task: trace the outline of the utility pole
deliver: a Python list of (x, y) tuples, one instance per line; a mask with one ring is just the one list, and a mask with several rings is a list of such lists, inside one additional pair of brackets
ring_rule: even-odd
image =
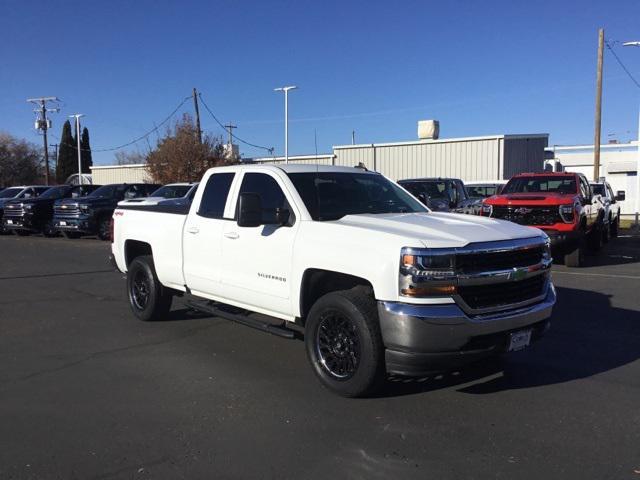
[(355, 145), (355, 130), (352, 130), (352, 145)]
[(71, 118), (75, 118), (77, 145), (78, 170), (79, 173), (78, 184), (81, 185), (83, 184), (82, 170), (81, 155), (81, 150), (80, 127), (80, 118), (84, 116), (84, 114), (76, 114), (68, 116)]
[(202, 141), (202, 133), (201, 129), (199, 109), (197, 92), (195, 86), (193, 89), (193, 98), (195, 111), (196, 121), (196, 132), (198, 141), (201, 145)]
[(45, 183), (48, 187), (50, 183), (50, 176), (48, 152), (48, 147), (47, 132), (49, 125), (46, 115), (48, 112), (55, 113), (59, 111), (59, 108), (49, 109), (46, 106), (47, 102), (58, 101), (58, 97), (41, 97), (37, 98), (31, 98), (27, 99), (27, 102), (35, 104), (38, 108), (33, 111), (38, 113), (39, 117), (36, 121), (36, 129), (43, 131), (44, 149), (45, 177)]
[(49, 144), (49, 146), (54, 148), (55, 150), (54, 156), (55, 162), (56, 172), (58, 168), (58, 145), (57, 143), (55, 144)]
[(600, 163), (601, 126), (602, 87), (604, 43), (604, 29), (600, 28), (599, 33), (597, 65), (596, 90), (595, 115), (594, 155), (594, 170), (593, 177), (594, 181), (598, 181), (599, 177)]
[(231, 149), (233, 144), (233, 137), (232, 130), (238, 127), (234, 125), (230, 122), (229, 124), (224, 126), (228, 131), (228, 141), (229, 149)]
[(284, 86), (286, 87), (275, 88), (274, 91), (280, 91), (284, 92), (285, 114), (285, 164), (288, 164), (288, 94), (290, 90), (297, 89), (297, 86)]

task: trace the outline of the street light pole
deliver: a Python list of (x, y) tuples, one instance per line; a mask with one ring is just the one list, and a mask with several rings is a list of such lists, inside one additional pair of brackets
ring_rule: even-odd
[(68, 117), (71, 118), (75, 118), (77, 145), (78, 170), (79, 175), (78, 182), (79, 186), (83, 184), (82, 172), (81, 153), (80, 122), (80, 118), (84, 116), (84, 114), (75, 114)]
[[(640, 112), (639, 110), (638, 133), (637, 146), (638, 150), (637, 154), (636, 175), (635, 210), (635, 220), (636, 228), (640, 228)], [(631, 41), (623, 43), (623, 46), (631, 46), (640, 47), (640, 41)]]
[(283, 87), (275, 88), (274, 91), (280, 91), (284, 92), (285, 114), (285, 164), (288, 164), (288, 94), (289, 90), (297, 89), (297, 86), (287, 86)]

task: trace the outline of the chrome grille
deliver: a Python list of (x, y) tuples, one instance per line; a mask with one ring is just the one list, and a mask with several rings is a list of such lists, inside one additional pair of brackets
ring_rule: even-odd
[(79, 204), (68, 203), (59, 204), (54, 206), (54, 215), (59, 217), (70, 216), (75, 216), (79, 215), (80, 211), (78, 205)]
[(489, 270), (505, 270), (515, 268), (525, 267), (539, 264), (543, 260), (544, 250), (544, 245), (537, 245), (529, 247), (511, 250), (497, 251), (493, 251), (478, 253), (458, 254), (455, 261), (456, 271), (465, 274), (482, 272)]
[(458, 287), (458, 293), (465, 303), (472, 309), (480, 309), (502, 307), (507, 307), (532, 300), (543, 295), (547, 280), (547, 275), (537, 275), (530, 278), (518, 281), (484, 285), (462, 286)]
[(24, 211), (23, 204), (21, 203), (19, 204), (6, 204), (4, 207), (4, 217), (20, 217), (24, 216)]

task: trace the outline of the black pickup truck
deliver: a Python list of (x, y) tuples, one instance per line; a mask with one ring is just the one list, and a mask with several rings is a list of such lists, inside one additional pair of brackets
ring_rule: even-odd
[(88, 195), (99, 187), (99, 185), (61, 185), (51, 187), (39, 196), (14, 200), (4, 203), (3, 227), (7, 230), (14, 231), (19, 235), (26, 235), (30, 233), (42, 233), (48, 237), (55, 236), (56, 232), (53, 228), (53, 217), (54, 203), (58, 200), (68, 198), (76, 198)]
[(77, 238), (83, 235), (96, 235), (103, 240), (109, 240), (110, 223), (113, 213), (119, 201), (133, 198), (146, 197), (160, 186), (156, 184), (134, 183), (136, 184), (113, 184), (105, 185), (95, 190), (88, 196), (76, 199), (65, 199), (57, 201), (54, 206), (53, 228), (57, 231), (62, 233), (69, 238)]
[(407, 179), (398, 181), (398, 184), (407, 190), (417, 198), (430, 209), (434, 211), (450, 212), (471, 214), (474, 213), (473, 208), (474, 200), (470, 199), (467, 193), (463, 183), (460, 179), (450, 178), (420, 178), (416, 179)]

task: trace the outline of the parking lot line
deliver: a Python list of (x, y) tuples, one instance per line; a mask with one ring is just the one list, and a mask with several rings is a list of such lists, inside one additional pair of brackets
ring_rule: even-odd
[(553, 270), (553, 274), (559, 274), (579, 276), (595, 276), (599, 277), (618, 278), (637, 280), (640, 280), (640, 276), (628, 275), (603, 274), (597, 273), (587, 273), (569, 272)]

